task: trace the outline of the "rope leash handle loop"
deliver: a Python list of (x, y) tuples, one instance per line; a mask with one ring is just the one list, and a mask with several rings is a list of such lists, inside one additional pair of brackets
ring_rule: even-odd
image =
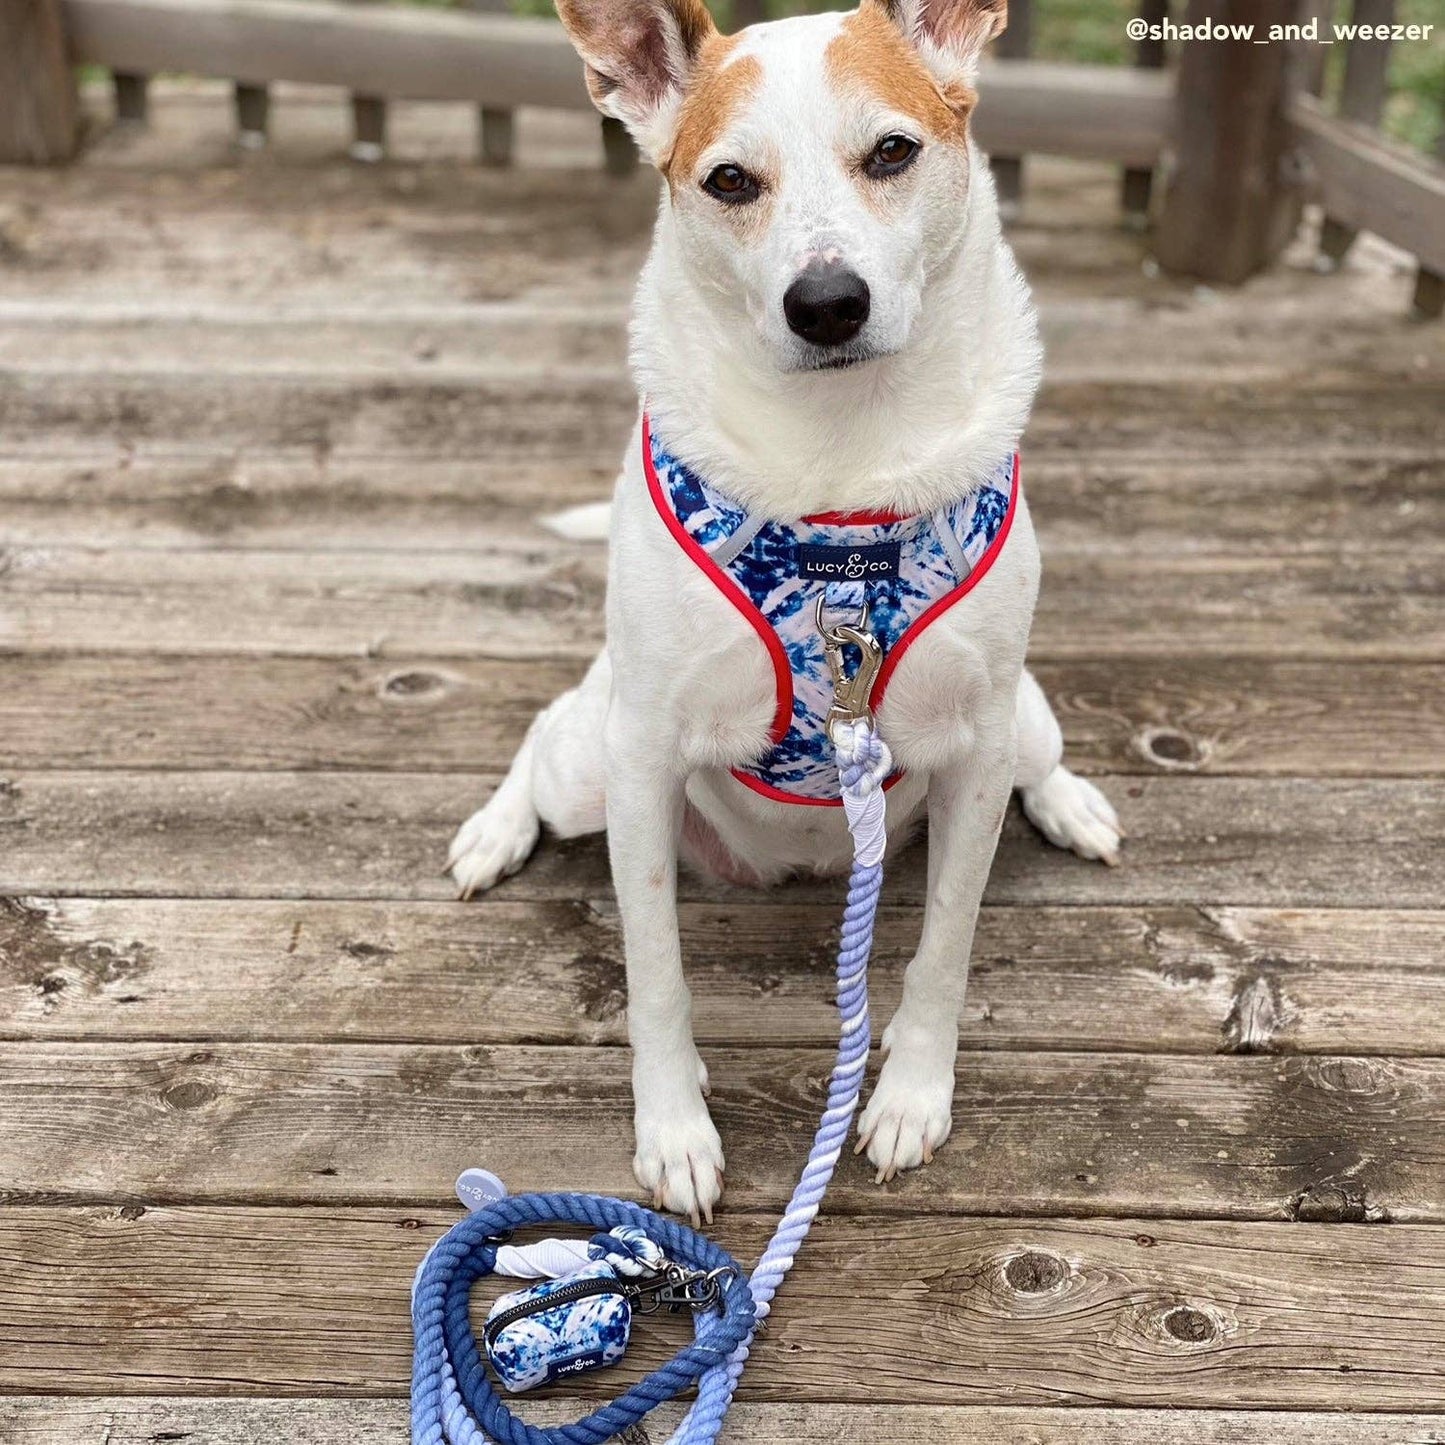
[[(602, 1445), (724, 1361), (753, 1328), (756, 1310), (742, 1270), (728, 1253), (692, 1229), (625, 1201), (590, 1195), (561, 1193), (513, 1196), (470, 1214), (442, 1238), (421, 1270), (413, 1302), (414, 1355), (412, 1390), (412, 1445)], [(531, 1426), (507, 1409), (490, 1381), (471, 1329), (468, 1309), (472, 1285), (495, 1268), (498, 1239), (515, 1229), (560, 1222), (601, 1231), (621, 1224), (645, 1230), (670, 1258), (691, 1268), (732, 1271), (732, 1280), (722, 1293), (723, 1316), (699, 1316), (695, 1341), (620, 1397), (577, 1423), (545, 1429)]]

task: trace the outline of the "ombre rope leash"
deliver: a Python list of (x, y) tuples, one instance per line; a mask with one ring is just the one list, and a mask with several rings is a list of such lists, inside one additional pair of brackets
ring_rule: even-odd
[[(799, 1183), (760, 1261), (746, 1282), (732, 1258), (697, 1232), (635, 1204), (588, 1194), (531, 1194), (502, 1199), (477, 1210), (438, 1241), (419, 1269), (413, 1293), (414, 1358), (411, 1400), (413, 1445), (601, 1445), (698, 1381), (698, 1397), (667, 1445), (709, 1445), (717, 1439), (749, 1355), (753, 1338), (791, 1267), (824, 1198), (855, 1117), (871, 1042), (867, 980), (886, 841), (883, 784), (893, 769), (888, 749), (878, 736), (866, 705), (880, 657), (863, 617), (858, 627), (823, 628), (835, 680), (835, 706), (828, 720), (854, 852), (836, 969), (840, 1038), (825, 1110)], [(625, 1224), (644, 1229), (672, 1260), (700, 1270), (734, 1270), (733, 1281), (723, 1293), (721, 1315), (698, 1315), (694, 1342), (619, 1398), (574, 1424), (544, 1429), (527, 1425), (503, 1405), (488, 1377), (468, 1320), (470, 1290), (478, 1278), (497, 1271), (532, 1277), (566, 1261), (567, 1246), (554, 1240), (515, 1251), (503, 1243), (513, 1228), (564, 1222), (601, 1230)], [(852, 676), (845, 675), (842, 647), (859, 647), (864, 662)]]

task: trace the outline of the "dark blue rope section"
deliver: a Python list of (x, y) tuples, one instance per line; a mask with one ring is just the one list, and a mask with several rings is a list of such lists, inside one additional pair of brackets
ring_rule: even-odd
[[(557, 1193), (511, 1196), (470, 1214), (440, 1240), (419, 1271), (413, 1298), (414, 1356), (411, 1399), (412, 1445), (601, 1445), (641, 1420), (654, 1408), (686, 1390), (710, 1369), (724, 1362), (752, 1331), (756, 1310), (745, 1272), (729, 1254), (696, 1231), (636, 1204), (597, 1195)], [(495, 1268), (497, 1246), (511, 1230), (559, 1222), (598, 1231), (625, 1225), (644, 1229), (672, 1261), (696, 1270), (732, 1269), (733, 1277), (723, 1294), (723, 1314), (698, 1316), (695, 1341), (619, 1398), (578, 1422), (548, 1430), (527, 1425), (504, 1405), (491, 1384), (471, 1329), (468, 1308), (472, 1285)]]

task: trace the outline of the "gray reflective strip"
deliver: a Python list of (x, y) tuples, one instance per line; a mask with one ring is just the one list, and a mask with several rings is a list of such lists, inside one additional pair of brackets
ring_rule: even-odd
[[(935, 531), (953, 567), (957, 581), (961, 583), (968, 577), (972, 570), (949, 519), (947, 509), (941, 509), (932, 514), (931, 520)], [(961, 530), (967, 535), (976, 506), (976, 498), (970, 498), (968, 508), (962, 520)]]
[(759, 515), (748, 513), (736, 531), (707, 553), (719, 567), (727, 567), (749, 544), (765, 524), (766, 519)]

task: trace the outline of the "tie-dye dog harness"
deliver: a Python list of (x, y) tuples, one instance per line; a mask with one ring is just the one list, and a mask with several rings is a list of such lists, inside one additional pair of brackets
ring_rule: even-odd
[(1018, 504), (1018, 454), (1005, 458), (985, 485), (950, 506), (928, 515), (905, 516), (888, 512), (813, 515), (791, 524), (767, 520), (723, 495), (662, 446), (643, 417), (643, 462), (651, 496), (662, 518), (683, 549), (756, 630), (773, 663), (777, 702), (769, 751), (733, 774), (754, 791), (781, 802), (839, 806), (838, 774), (826, 725), (834, 699), (834, 678), (820, 625), (824, 608), (867, 616), (866, 628), (882, 647), (882, 659), (865, 703), (876, 710), (900, 659), (926, 628), (981, 580), (1003, 548)]

